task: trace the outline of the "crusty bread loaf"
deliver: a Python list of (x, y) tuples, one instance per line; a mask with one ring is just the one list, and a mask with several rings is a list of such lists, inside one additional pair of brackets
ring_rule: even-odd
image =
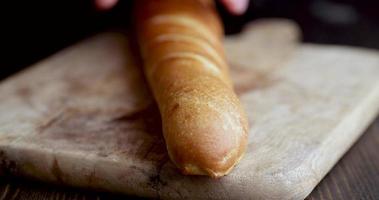
[(168, 152), (172, 161), (184, 174), (207, 175), (214, 177), (219, 177), (228, 173), (241, 158), (246, 148), (248, 128), (247, 119), (238, 99), (234, 92), (230, 78), (222, 44), (223, 36), (223, 28), (214, 8), (213, 1), (207, 0), (137, 0), (135, 20), (140, 49), (144, 64), (144, 71), (160, 110), (162, 118), (163, 130)]

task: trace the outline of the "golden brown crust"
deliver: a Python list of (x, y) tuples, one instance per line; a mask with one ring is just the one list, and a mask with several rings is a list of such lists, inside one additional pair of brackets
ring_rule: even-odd
[(241, 158), (246, 148), (248, 127), (246, 117), (238, 99), (234, 92), (230, 79), (222, 45), (223, 32), (221, 24), (213, 7), (213, 1), (207, 0), (138, 0), (136, 11), (136, 27), (146, 76), (160, 109), (165, 140), (170, 157), (177, 167), (185, 174), (208, 175), (214, 177), (219, 177), (228, 173)]

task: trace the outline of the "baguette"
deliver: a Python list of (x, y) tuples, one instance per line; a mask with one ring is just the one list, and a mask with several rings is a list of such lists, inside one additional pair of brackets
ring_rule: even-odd
[(248, 128), (247, 119), (243, 109), (233, 89), (222, 44), (223, 36), (223, 27), (215, 11), (214, 4), (211, 0), (140, 0), (136, 2), (135, 17), (136, 31), (140, 50), (144, 65), (144, 71), (149, 85), (158, 104), (162, 120), (163, 131), (168, 153), (172, 161), (184, 174), (195, 175), (208, 175), (212, 177), (220, 177), (227, 174), (241, 158), (246, 149)]

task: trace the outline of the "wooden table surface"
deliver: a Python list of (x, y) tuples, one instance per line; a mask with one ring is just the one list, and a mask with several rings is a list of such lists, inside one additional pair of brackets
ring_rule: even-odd
[[(309, 200), (324, 199), (342, 200), (345, 199), (370, 199), (374, 200), (379, 199), (379, 145), (379, 116), (358, 141), (337, 164), (308, 197)], [(69, 188), (65, 187), (11, 177), (6, 178), (2, 177), (0, 181), (0, 200), (13, 199), (26, 199), (39, 200), (56, 199), (62, 200), (91, 199), (135, 199), (137, 198), (100, 192), (96, 192), (80, 189)]]

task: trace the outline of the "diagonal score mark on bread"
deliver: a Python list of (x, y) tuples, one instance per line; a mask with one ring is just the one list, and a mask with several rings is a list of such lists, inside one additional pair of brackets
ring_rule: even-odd
[(153, 74), (157, 69), (157, 65), (158, 67), (160, 63), (166, 60), (171, 59), (180, 58), (184, 60), (185, 59), (192, 59), (197, 61), (202, 64), (203, 67), (210, 71), (214, 74), (220, 75), (222, 73), (221, 72), (217, 65), (204, 56), (203, 55), (190, 52), (174, 52), (166, 55), (156, 62), (156, 64), (151, 67), (150, 73)]
[(175, 45), (179, 45), (180, 43), (191, 46), (196, 45), (196, 47), (201, 48), (205, 52), (195, 52), (192, 50), (186, 50), (184, 49), (179, 51), (169, 52), (164, 55), (161, 55), (161, 58), (153, 61), (154, 64), (150, 68), (148, 75), (153, 74), (159, 64), (167, 59), (179, 58), (196, 60), (202, 64), (202, 66), (206, 68), (214, 74), (223, 73), (219, 70), (225, 68), (225, 60), (219, 54), (215, 48), (217, 42), (215, 39), (214, 34), (208, 29), (200, 22), (188, 16), (182, 15), (161, 15), (163, 14), (152, 17), (148, 22), (153, 26), (165, 24), (169, 26), (174, 24), (180, 26), (187, 27), (196, 32), (201, 34), (197, 35), (193, 33), (163, 33), (159, 34), (151, 40), (147, 42), (146, 46), (143, 47), (144, 50), (149, 49), (153, 46), (159, 45), (164, 42), (171, 42)]
[[(216, 61), (218, 65), (225, 65), (225, 60), (221, 57), (212, 44), (201, 38), (192, 35), (186, 34), (177, 34), (170, 33), (166, 34), (162, 34), (158, 36), (150, 42), (154, 44), (164, 42), (173, 42), (178, 43), (178, 42), (194, 44), (202, 49), (207, 53)], [(149, 43), (147, 46), (150, 47)]]
[(205, 25), (195, 19), (192, 19), (191, 17), (183, 15), (166, 15), (162, 14), (151, 18), (150, 23), (153, 25), (167, 24), (170, 25), (175, 24), (173, 25), (185, 26), (190, 28), (200, 34), (213, 44), (216, 43), (218, 38), (215, 38), (214, 33), (212, 33), (209, 29), (205, 27)]

